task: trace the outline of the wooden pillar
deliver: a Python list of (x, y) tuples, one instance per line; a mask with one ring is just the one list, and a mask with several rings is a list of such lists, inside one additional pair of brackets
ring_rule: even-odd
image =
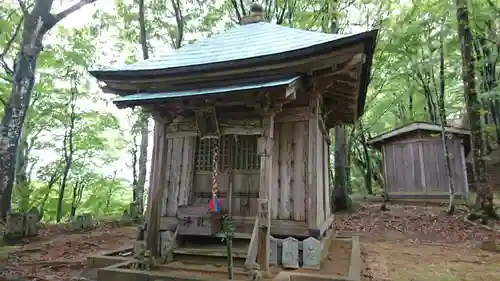
[(158, 159), (158, 149), (160, 138), (159, 131), (158, 133), (159, 126), (159, 122), (155, 120), (154, 123), (154, 127), (153, 148), (152, 153), (150, 173), (150, 177), (149, 181), (150, 187), (148, 194), (147, 203), (146, 217), (146, 221), (149, 221), (151, 212), (151, 208), (153, 195), (152, 188), (151, 188), (156, 179), (157, 174), (152, 171), (156, 171), (155, 166), (157, 165)]
[(150, 206), (148, 206), (148, 214), (149, 216), (146, 237), (146, 248), (151, 251), (152, 256), (158, 256), (159, 247), (158, 247), (160, 224), (160, 214), (163, 195), (163, 191), (165, 179), (165, 171), (166, 167), (165, 163), (167, 150), (166, 145), (166, 124), (155, 120), (155, 147), (153, 150), (158, 155), (154, 155), (154, 170), (151, 170), (151, 176), (152, 182), (150, 182), (150, 191), (152, 195), (150, 202)]
[(272, 164), (273, 137), (274, 131), (274, 121), (275, 113), (274, 111), (265, 114), (262, 118), (263, 133), (259, 141), (260, 169), (260, 181), (258, 207), (259, 224), (258, 239), (257, 261), (260, 266), (261, 270), (265, 271), (269, 270), (269, 242), (271, 222), (271, 195), (273, 167)]
[(317, 173), (318, 165), (317, 167), (318, 159), (318, 140), (318, 134), (319, 126), (318, 128), (319, 95), (312, 95), (309, 106), (309, 118), (308, 151), (307, 174), (307, 190), (306, 194), (307, 200), (307, 218), (308, 228), (311, 230), (317, 228), (318, 224), (318, 185)]

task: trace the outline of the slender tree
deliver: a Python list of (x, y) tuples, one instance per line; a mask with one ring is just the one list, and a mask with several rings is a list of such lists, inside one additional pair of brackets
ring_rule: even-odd
[[(149, 135), (149, 114), (144, 111), (140, 111), (136, 126), (140, 129), (141, 139), (139, 148), (138, 167), (138, 176), (134, 186), (134, 200), (138, 205), (139, 213), (142, 214), (144, 210), (144, 194), (147, 169), (147, 155)], [(149, 52), (147, 40), (145, 9), (145, 0), (139, 0), (139, 17), (140, 41), (142, 52), (142, 58), (145, 60), (149, 59)]]
[(18, 150), (19, 142), (32, 95), (33, 87), (35, 83), (35, 79), (37, 60), (39, 55), (43, 49), (42, 41), (45, 35), (59, 22), (84, 6), (88, 4), (96, 2), (96, 0), (82, 0), (70, 7), (57, 14), (52, 14), (52, 9), (54, 0), (35, 0), (31, 12), (22, 0), (18, 0), (23, 13), (23, 22), (20, 47), (15, 60), (15, 64), (12, 73), (12, 84), (11, 93), (8, 99), (5, 103), (3, 116), (0, 125), (0, 219), (5, 218), (6, 213), (10, 210), (13, 185), (15, 180), (16, 154)]
[(456, 15), (458, 23), (458, 35), (460, 43), (460, 47), (462, 56), (462, 77), (464, 89), (464, 93), (468, 119), (470, 124), (471, 134), (471, 145), (472, 161), (473, 183), (477, 191), (476, 208), (485, 211), (487, 216), (491, 216), (496, 217), (493, 206), (493, 194), (490, 186), (486, 182), (486, 178), (484, 176), (485, 164), (481, 157), (483, 149), (483, 145), (481, 127), (480, 105), (476, 91), (475, 70), (475, 62), (473, 54), (473, 37), (469, 25), (469, 14), (467, 0), (456, 0)]

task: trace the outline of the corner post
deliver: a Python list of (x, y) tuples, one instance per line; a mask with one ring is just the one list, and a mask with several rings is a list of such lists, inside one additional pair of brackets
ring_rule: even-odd
[(159, 256), (159, 241), (160, 221), (162, 201), (165, 193), (165, 181), (166, 167), (165, 163), (167, 151), (167, 142), (166, 138), (167, 132), (167, 126), (178, 116), (178, 112), (164, 116), (160, 111), (153, 110), (152, 112), (155, 122), (154, 136), (153, 158), (151, 166), (150, 185), (150, 192), (152, 194), (148, 196), (147, 217), (146, 242), (146, 249), (151, 251), (152, 256)]
[(146, 232), (146, 249), (150, 250), (153, 256), (158, 256), (159, 248), (158, 244), (159, 238), (161, 207), (164, 190), (165, 168), (166, 148), (166, 124), (155, 120), (155, 139), (154, 143), (155, 147), (154, 149), (157, 153), (153, 168), (155, 168), (151, 172), (153, 180), (150, 187), (150, 193), (152, 191), (151, 204), (148, 208), (148, 222)]
[[(319, 95), (313, 94), (310, 99), (309, 106), (309, 119), (308, 150), (307, 173), (307, 184), (306, 188), (307, 204), (306, 206), (307, 210), (307, 220), (309, 231), (315, 231), (318, 227), (318, 187), (318, 173), (317, 175), (318, 167), (318, 143), (320, 143), (318, 139), (319, 121), (318, 116), (320, 108), (320, 103)], [(311, 236), (317, 236), (319, 233), (310, 233)]]
[(274, 125), (275, 112), (272, 110), (262, 115), (262, 121), (263, 133), (259, 140), (260, 170), (260, 177), (258, 219), (259, 223), (258, 240), (257, 263), (259, 264), (262, 271), (269, 271), (269, 242), (271, 222), (271, 193), (273, 168), (272, 164)]

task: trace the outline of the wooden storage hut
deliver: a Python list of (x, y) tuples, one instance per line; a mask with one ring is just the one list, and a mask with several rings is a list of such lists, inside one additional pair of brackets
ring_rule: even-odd
[[(244, 20), (245, 24), (207, 39), (183, 47), (166, 56), (160, 56), (128, 65), (90, 72), (105, 85), (103, 91), (121, 95), (113, 102), (120, 108), (139, 106), (151, 113), (155, 120), (154, 141), (148, 203), (148, 236), (159, 220), (158, 231), (177, 231), (177, 235), (197, 235), (217, 236), (220, 231), (219, 214), (230, 213), (238, 235), (250, 235), (252, 245), (257, 224), (275, 236), (310, 237), (320, 238), (332, 224), (333, 218), (330, 207), (328, 167), (329, 143), (329, 130), (337, 123), (353, 123), (362, 115), (375, 44), (377, 30), (348, 35), (334, 35), (285, 27), (263, 21), (261, 14), (254, 12)], [(220, 213), (207, 215), (206, 207), (212, 195), (215, 168), (217, 187), (215, 192), (221, 204)], [(214, 153), (218, 156), (214, 164)]]
[[(383, 168), (385, 179), (385, 195), (387, 199), (421, 199), (425, 200), (436, 199), (449, 199), (448, 175), (446, 168), (446, 161), (442, 144), (440, 125), (419, 122), (407, 125), (382, 134), (368, 140), (369, 144), (382, 152), (383, 160)], [(450, 127), (446, 127), (448, 149), (451, 156), (452, 176), (456, 197), (461, 198), (468, 193), (468, 185), (466, 167), (466, 156), (470, 149), (470, 130)]]

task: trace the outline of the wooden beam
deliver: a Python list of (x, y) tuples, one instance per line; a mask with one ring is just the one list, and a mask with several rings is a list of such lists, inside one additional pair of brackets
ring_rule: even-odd
[(167, 151), (166, 128), (168, 123), (172, 122), (177, 116), (171, 116), (167, 123), (155, 122), (155, 144), (157, 147), (152, 149), (157, 153), (155, 160), (152, 164), (151, 177), (153, 180), (151, 183), (151, 188), (152, 196), (150, 202), (152, 203), (148, 207), (149, 218), (146, 233), (146, 248), (151, 251), (153, 256), (158, 256), (159, 247), (158, 246), (160, 226), (160, 217), (161, 207), (164, 189), (163, 188), (165, 180), (165, 174), (166, 167), (165, 162)]
[(270, 109), (270, 111), (262, 117), (262, 125), (263, 133), (259, 141), (260, 169), (259, 205), (259, 217), (258, 246), (257, 261), (259, 264), (262, 271), (269, 271), (269, 241), (271, 222), (271, 210), (269, 202), (272, 200), (272, 180), (273, 170), (272, 159), (273, 151), (274, 120), (275, 114), (274, 109)]
[(317, 189), (317, 169), (316, 165), (318, 156), (317, 151), (317, 144), (319, 140), (317, 139), (318, 121), (318, 112), (320, 107), (319, 100), (319, 95), (313, 95), (310, 100), (309, 109), (309, 123), (308, 146), (307, 178), (307, 190), (306, 195), (307, 199), (307, 220), (309, 229), (316, 229), (317, 227), (318, 214)]
[(366, 59), (366, 55), (363, 53), (355, 53), (352, 57), (348, 58), (344, 61), (332, 66), (327, 67), (323, 69), (315, 70), (317, 71), (312, 72), (312, 75), (318, 77), (329, 77), (341, 74), (349, 74), (351, 70), (359, 65), (364, 63)]
[(271, 218), (270, 206), (268, 198), (260, 199), (259, 197), (258, 202), (258, 230), (257, 241), (258, 239), (257, 248), (257, 261), (262, 271), (269, 271), (269, 255), (270, 247), (269, 249), (270, 225), (270, 216)]
[[(243, 128), (225, 127), (221, 127), (220, 130), (220, 134), (223, 135), (262, 135), (263, 130), (260, 128)], [(188, 137), (198, 136), (198, 132), (194, 130), (190, 130), (186, 131), (169, 132), (167, 137), (171, 138)]]
[[(159, 153), (158, 154), (159, 143), (161, 138), (159, 130), (159, 127), (162, 123), (156, 120), (154, 120), (155, 123), (154, 128), (154, 132), (153, 145), (150, 174), (150, 178), (149, 181), (151, 184), (155, 182), (157, 174), (152, 171), (155, 171), (159, 161), (158, 159)], [(151, 210), (150, 206), (152, 205), (153, 192), (148, 192), (147, 206), (146, 215), (146, 221), (149, 221), (151, 216)]]
[[(347, 62), (346, 63), (339, 66), (339, 69), (337, 73), (342, 73), (340, 72), (346, 71), (358, 66), (360, 64), (364, 64), (366, 60), (366, 55), (363, 53), (358, 53), (353, 56), (352, 59)], [(334, 74), (336, 74), (335, 71)]]
[(165, 146), (167, 142), (165, 138), (166, 128), (166, 124), (156, 123), (159, 125), (156, 127), (158, 138), (158, 148), (157, 150), (158, 156), (155, 167), (156, 170), (150, 172), (155, 174), (155, 179), (151, 186), (153, 195), (150, 206), (148, 206), (150, 214), (146, 232), (146, 248), (151, 251), (152, 256), (158, 256), (158, 245), (160, 225), (160, 207), (162, 203), (163, 193), (163, 185), (166, 165), (164, 164), (167, 150)]
[(317, 228), (311, 229), (309, 231), (309, 235), (317, 239), (321, 239), (321, 238), (326, 231), (332, 227), (334, 221), (335, 215), (333, 214), (328, 214), (325, 219)]
[(247, 255), (245, 263), (245, 268), (249, 270), (252, 268), (252, 265), (254, 261), (255, 261), (257, 257), (258, 245), (257, 245), (259, 225), (259, 216), (256, 216), (250, 242), (249, 247), (247, 251)]

